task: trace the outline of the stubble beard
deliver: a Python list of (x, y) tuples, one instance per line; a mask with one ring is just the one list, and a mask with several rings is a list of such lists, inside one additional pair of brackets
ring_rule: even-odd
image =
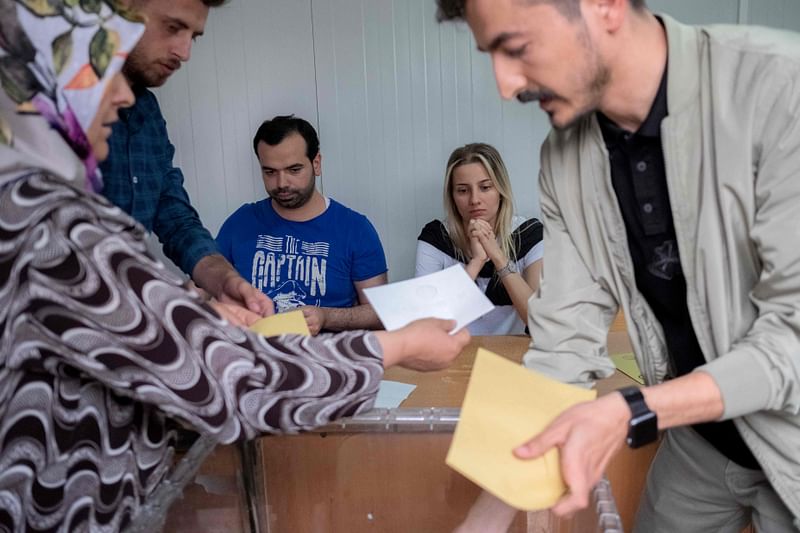
[(302, 207), (307, 204), (312, 197), (315, 189), (315, 179), (311, 179), (309, 186), (304, 189), (297, 190), (296, 195), (292, 198), (288, 200), (283, 200), (278, 197), (279, 192), (285, 192), (280, 190), (275, 190), (268, 193), (273, 202), (286, 209), (297, 209)]
[(567, 130), (597, 111), (600, 105), (605, 90), (611, 80), (611, 70), (598, 53), (592, 42), (587, 28), (585, 24), (580, 31), (578, 36), (586, 52), (587, 73), (585, 77), (581, 94), (584, 100), (579, 108), (567, 122), (562, 124), (556, 124), (553, 120), (553, 115), (549, 114), (551, 125), (557, 130)]
[(575, 113), (566, 123), (560, 124), (554, 122), (554, 118), (552, 114), (548, 114), (551, 124), (555, 129), (560, 131), (569, 129), (589, 116), (596, 112), (599, 107), (603, 93), (611, 78), (609, 69), (604, 64), (596, 63), (591, 77), (582, 92), (585, 96), (583, 105)]
[(148, 66), (147, 62), (137, 52), (135, 47), (129, 55), (123, 68), (123, 73), (133, 87), (139, 87), (153, 88), (163, 86), (168, 79), (169, 75), (164, 76), (154, 73)]

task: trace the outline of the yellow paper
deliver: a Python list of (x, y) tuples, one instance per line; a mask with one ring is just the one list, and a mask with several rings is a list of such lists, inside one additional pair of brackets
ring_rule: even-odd
[(479, 348), (456, 430), (446, 461), (449, 466), (508, 504), (520, 510), (536, 510), (549, 508), (556, 503), (566, 490), (560, 471), (558, 450), (554, 448), (536, 460), (524, 460), (514, 457), (512, 450), (538, 434), (560, 413), (573, 404), (594, 399), (597, 392), (561, 383), (534, 372), (483, 349)]
[(275, 336), (283, 334), (297, 334), (309, 336), (310, 332), (302, 312), (298, 310), (289, 312), (276, 314), (259, 320), (251, 325), (250, 329), (263, 336)]
[(644, 380), (633, 353), (624, 353), (611, 356), (616, 368), (639, 383), (644, 385)]

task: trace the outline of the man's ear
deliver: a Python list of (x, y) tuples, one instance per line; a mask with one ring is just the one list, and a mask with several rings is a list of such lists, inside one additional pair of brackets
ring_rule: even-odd
[(630, 14), (631, 9), (630, 0), (582, 0), (582, 11), (585, 18), (597, 29), (609, 33), (616, 33)]
[(318, 153), (314, 158), (312, 161), (312, 166), (314, 171), (314, 175), (318, 177), (319, 176), (321, 175), (322, 161), (322, 159), (321, 152), (318, 152)]

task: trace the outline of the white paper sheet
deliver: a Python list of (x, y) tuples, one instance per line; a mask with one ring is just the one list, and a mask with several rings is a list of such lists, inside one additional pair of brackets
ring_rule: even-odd
[(455, 265), (441, 271), (424, 276), (363, 290), (387, 330), (398, 329), (417, 319), (432, 317), (457, 320), (457, 325), (453, 332), (457, 331), (476, 319), (491, 311), (494, 307), (469, 276), (461, 265)]
[(386, 380), (382, 380), (379, 389), (377, 397), (375, 401), (374, 408), (397, 408), (413, 391), (416, 387), (415, 385)]

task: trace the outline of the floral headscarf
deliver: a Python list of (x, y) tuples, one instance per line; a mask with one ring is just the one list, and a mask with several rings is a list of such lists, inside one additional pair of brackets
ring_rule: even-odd
[[(0, 0), (0, 80), (4, 93), (0, 95), (0, 186), (31, 167), (45, 168), (58, 173), (69, 180), (78, 176), (67, 168), (54, 168), (55, 153), (42, 153), (53, 148), (52, 130), (56, 131), (83, 164), (88, 187), (97, 193), (102, 187), (97, 164), (85, 134), (98, 111), (103, 94), (112, 77), (121, 70), (127, 56), (144, 31), (143, 20), (127, 9), (124, 0)], [(42, 127), (42, 117), (46, 120), (50, 127)]]

